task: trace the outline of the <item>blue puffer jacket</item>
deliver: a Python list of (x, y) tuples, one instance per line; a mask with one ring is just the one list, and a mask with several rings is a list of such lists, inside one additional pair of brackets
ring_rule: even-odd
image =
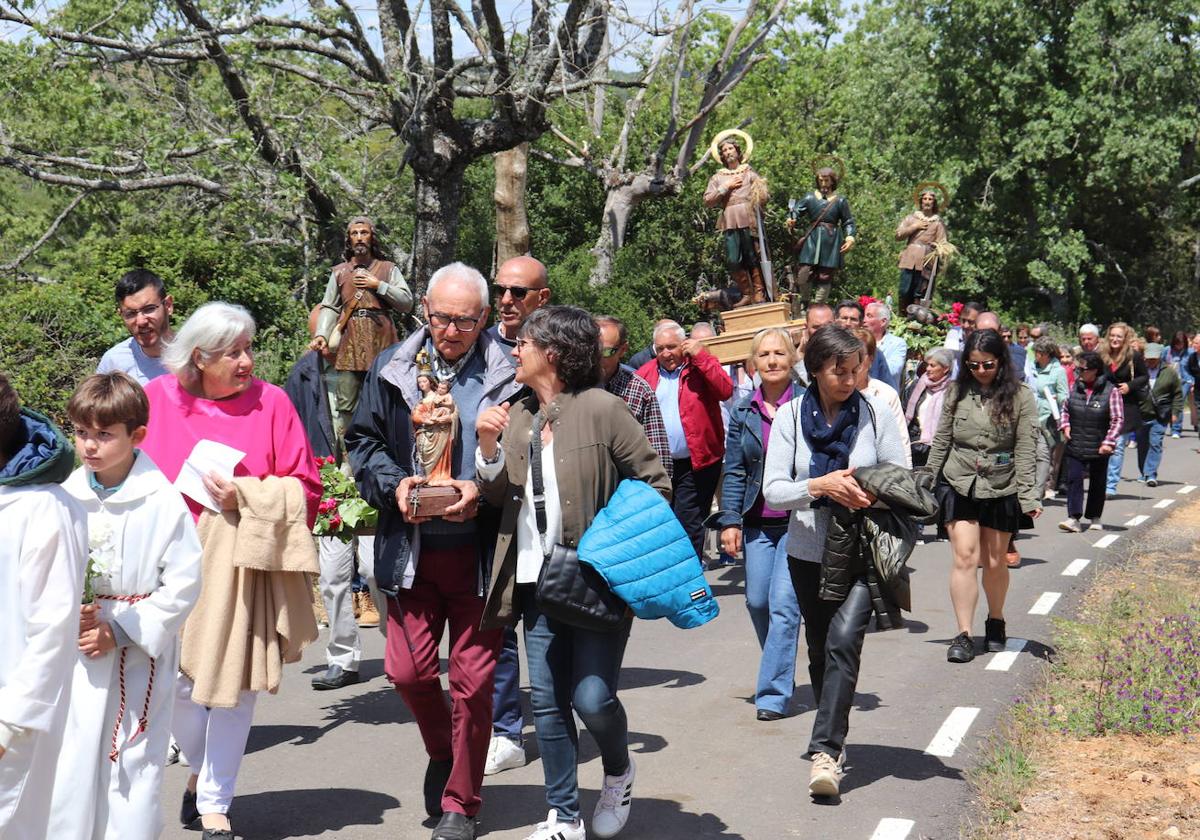
[(681, 524), (664, 498), (648, 484), (635, 480), (622, 480), (607, 505), (597, 515), (580, 541), (577, 549), (580, 559), (594, 567), (617, 595), (625, 601), (637, 617), (645, 619), (668, 618), (674, 625), (685, 629), (703, 625), (718, 615), (718, 605), (703, 576), (702, 567)]

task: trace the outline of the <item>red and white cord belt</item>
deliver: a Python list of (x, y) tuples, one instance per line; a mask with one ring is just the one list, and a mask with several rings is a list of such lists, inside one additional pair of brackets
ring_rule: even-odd
[[(110, 761), (116, 762), (119, 755), (118, 738), (126, 712), (126, 686), (125, 669), (128, 646), (121, 648), (119, 656), (119, 682), (120, 700), (116, 720), (113, 729), (109, 756)], [(150, 703), (155, 679), (156, 665), (156, 658), (150, 658), (149, 678), (142, 711), (137, 729), (126, 742), (126, 747), (148, 728)], [(126, 595), (96, 594), (96, 600), (107, 600), (128, 603), (136, 603), (150, 597), (148, 594)]]

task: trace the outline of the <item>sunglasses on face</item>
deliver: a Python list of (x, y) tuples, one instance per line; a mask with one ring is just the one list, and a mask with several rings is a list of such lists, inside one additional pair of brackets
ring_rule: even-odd
[(972, 361), (966, 363), (966, 367), (971, 371), (977, 371), (981, 370), (986, 371), (990, 371), (996, 368), (998, 363), (997, 361), (990, 361), (976, 362)]
[(510, 294), (514, 300), (519, 301), (524, 300), (528, 293), (540, 291), (539, 289), (534, 289), (516, 286), (509, 286), (494, 284), (493, 287), (497, 298), (503, 298), (506, 293)]

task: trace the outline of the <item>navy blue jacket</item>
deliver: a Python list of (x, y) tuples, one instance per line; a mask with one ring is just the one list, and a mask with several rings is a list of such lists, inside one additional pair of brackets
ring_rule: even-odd
[(338, 455), (326, 385), (321, 369), (319, 352), (310, 350), (303, 355), (292, 368), (284, 385), (284, 390), (296, 409), (304, 427), (314, 455), (324, 457)]
[[(705, 523), (711, 528), (742, 527), (744, 515), (751, 509), (761, 492), (765, 457), (762, 438), (761, 417), (751, 402), (755, 392), (750, 392), (730, 412), (726, 437), (723, 479), (721, 493), (721, 508)], [(799, 396), (802, 387), (793, 383), (793, 396)]]

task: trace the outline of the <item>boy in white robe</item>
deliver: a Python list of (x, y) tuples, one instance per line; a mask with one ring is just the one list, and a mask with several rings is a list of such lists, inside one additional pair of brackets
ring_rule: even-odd
[(6, 377), (0, 375), (0, 640), (0, 840), (46, 840), (53, 776), (65, 724), (87, 542), (84, 512), (59, 485), (69, 474), (74, 464), (74, 450), (48, 418), (22, 407)]
[(83, 466), (74, 472), (64, 486), (86, 510), (92, 561), (84, 593), (94, 593), (94, 601), (79, 608), (78, 645), (64, 747), (56, 774), (49, 836), (61, 840), (152, 840), (162, 832), (160, 792), (168, 745), (178, 668), (178, 634), (199, 594), (201, 547), (186, 503), (146, 454), (135, 449), (145, 437), (149, 408), (143, 388), (124, 373), (95, 374), (82, 383), (67, 406)]

